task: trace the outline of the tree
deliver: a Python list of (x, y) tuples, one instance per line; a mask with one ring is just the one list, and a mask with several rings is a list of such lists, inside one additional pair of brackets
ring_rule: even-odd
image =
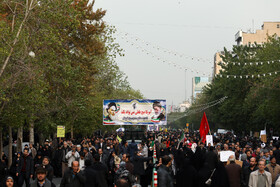
[[(222, 126), (228, 129), (232, 129), (238, 132), (263, 129), (267, 124), (267, 128), (272, 127), (279, 130), (279, 106), (279, 79), (279, 75), (274, 73), (280, 70), (279, 56), (280, 46), (280, 39), (273, 36), (269, 38), (268, 42), (262, 45), (255, 44), (248, 46), (234, 46), (231, 52), (224, 49), (223, 63), (220, 64), (223, 69), (218, 76), (214, 78), (212, 83), (205, 88), (203, 94), (206, 103), (226, 96), (228, 97), (224, 102), (209, 109), (210, 116), (208, 115), (213, 122), (219, 126)], [(267, 63), (267, 62), (275, 61), (275, 63)]]
[[(4, 126), (11, 126), (17, 128), (26, 127), (23, 129), (30, 132), (30, 141), (33, 142), (33, 129), (40, 134), (41, 141), (47, 136), (55, 132), (57, 125), (65, 125), (67, 130), (71, 129), (78, 133), (88, 134), (95, 130), (102, 127), (102, 100), (106, 98), (143, 98), (142, 94), (138, 91), (131, 88), (125, 76), (119, 69), (114, 60), (117, 55), (123, 55), (121, 49), (112, 36), (116, 30), (102, 20), (106, 12), (100, 9), (93, 11), (94, 1), (84, 0), (64, 1), (54, 0), (52, 1), (27, 1), (26, 7), (21, 5), (22, 1), (4, 1), (0, 9), (0, 28), (1, 36), (0, 59), (6, 72), (0, 77), (0, 112), (1, 116), (0, 121)], [(26, 18), (26, 8), (31, 7)], [(16, 31), (20, 30), (18, 37)], [(7, 57), (9, 63), (5, 64)]]

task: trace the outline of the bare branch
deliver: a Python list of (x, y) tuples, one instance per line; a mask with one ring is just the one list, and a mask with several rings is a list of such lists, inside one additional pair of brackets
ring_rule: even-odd
[(9, 5), (7, 1), (4, 1), (7, 6), (14, 15), (14, 13), (12, 9)]
[(12, 26), (12, 33), (14, 30), (14, 25), (15, 21), (16, 13), (17, 4), (16, 3), (15, 9), (13, 13)]
[[(22, 5), (20, 6), (25, 7), (25, 5), (19, 2), (12, 1), (8, 1), (11, 3), (15, 3), (17, 5)], [(3, 1), (7, 4), (9, 3), (5, 0)]]
[(30, 8), (33, 4), (34, 0), (31, 0), (30, 4), (29, 6), (29, 2), (30, 1), (26, 0), (26, 10), (24, 18), (21, 23), (15, 38), (13, 42), (12, 47), (10, 50), (9, 54), (4, 62), (4, 63), (0, 71), (0, 77), (1, 77), (7, 65), (12, 54), (14, 50), (14, 48), (18, 41), (19, 36), (26, 21), (30, 12)]

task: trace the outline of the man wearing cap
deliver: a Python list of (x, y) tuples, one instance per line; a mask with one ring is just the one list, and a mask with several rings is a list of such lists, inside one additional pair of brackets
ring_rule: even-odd
[(77, 145), (76, 148), (77, 150), (76, 151), (80, 154), (82, 152), (82, 148), (81, 145)]
[(47, 174), (46, 168), (45, 170), (43, 167), (38, 167), (36, 170), (36, 178), (35, 180), (31, 182), (30, 187), (55, 187), (55, 184), (54, 184), (46, 178)]
[(80, 157), (79, 153), (76, 151), (76, 147), (74, 144), (72, 147), (72, 150), (67, 153), (65, 157), (68, 161), (68, 166), (70, 169), (73, 161), (78, 161)]

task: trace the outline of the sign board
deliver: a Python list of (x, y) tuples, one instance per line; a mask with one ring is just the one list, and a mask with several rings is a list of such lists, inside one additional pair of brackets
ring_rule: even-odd
[(261, 130), (260, 133), (260, 135), (266, 135), (266, 130)]
[(206, 135), (206, 145), (208, 146), (210, 142), (211, 146), (213, 146), (213, 136), (211, 135)]
[(150, 131), (159, 131), (159, 125), (147, 125), (147, 130)]
[(167, 123), (166, 104), (166, 100), (103, 100), (103, 124), (106, 125), (166, 125)]
[(266, 130), (261, 130), (260, 133), (260, 137), (262, 142), (266, 143), (267, 141), (267, 139)]
[(224, 129), (219, 129), (218, 128), (217, 133), (222, 134), (226, 134), (226, 133), (231, 131)]
[(236, 154), (232, 151), (221, 151), (220, 154), (220, 161), (223, 162), (227, 162), (229, 157), (229, 156), (234, 155)]
[(63, 137), (61, 138), (65, 137), (65, 126), (57, 126), (57, 137)]

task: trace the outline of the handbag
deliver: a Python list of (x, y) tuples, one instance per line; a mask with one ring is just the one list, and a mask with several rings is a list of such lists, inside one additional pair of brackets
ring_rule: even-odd
[(205, 183), (206, 185), (210, 186), (212, 182), (212, 179), (211, 179), (216, 169), (215, 167), (211, 174), (209, 178)]

